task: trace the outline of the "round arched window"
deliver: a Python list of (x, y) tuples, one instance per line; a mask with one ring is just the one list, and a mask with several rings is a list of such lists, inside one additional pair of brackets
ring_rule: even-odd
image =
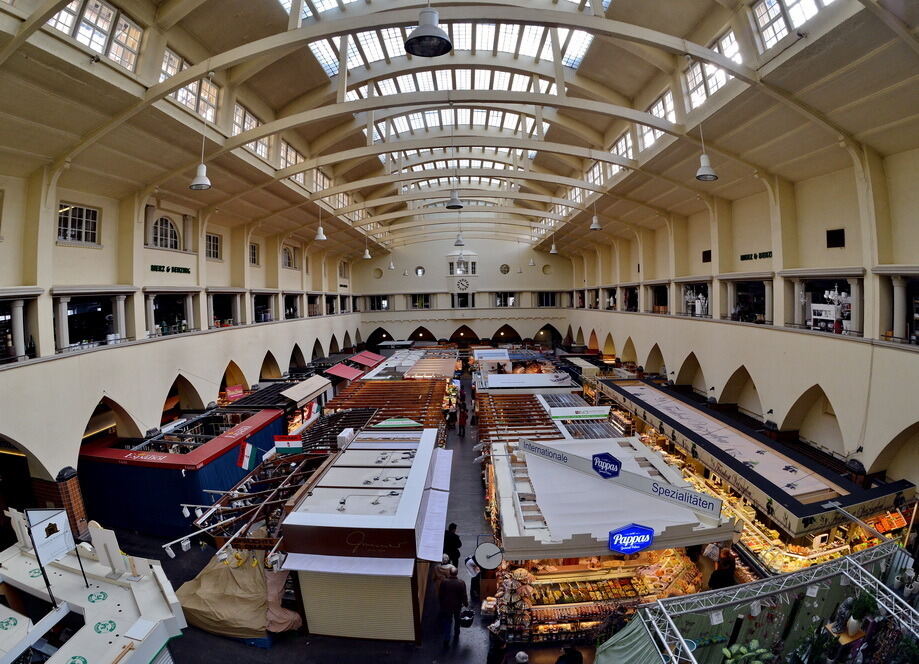
[(179, 235), (175, 224), (169, 218), (164, 216), (157, 219), (154, 223), (152, 231), (152, 246), (157, 248), (172, 249), (179, 249)]

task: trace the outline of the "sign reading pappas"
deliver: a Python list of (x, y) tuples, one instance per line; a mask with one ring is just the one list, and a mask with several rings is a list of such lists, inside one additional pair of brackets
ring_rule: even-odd
[(35, 549), (35, 553), (40, 564), (44, 566), (61, 559), (76, 546), (71, 531), (66, 509), (26, 509), (25, 513), (27, 524), (30, 530)]
[(605, 479), (611, 479), (619, 476), (622, 465), (620, 461), (609, 453), (604, 452), (592, 455), (592, 468), (596, 473)]
[(626, 555), (635, 554), (649, 547), (653, 543), (654, 537), (654, 529), (633, 523), (623, 527), (609, 532), (609, 541), (608, 546), (611, 551)]

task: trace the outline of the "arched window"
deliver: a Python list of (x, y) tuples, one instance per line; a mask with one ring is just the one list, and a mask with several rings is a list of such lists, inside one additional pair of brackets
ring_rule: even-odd
[(296, 269), (296, 264), (294, 250), (289, 247), (282, 247), (282, 267), (287, 268)]
[(152, 246), (157, 248), (174, 249), (179, 249), (179, 235), (175, 224), (167, 217), (160, 217), (154, 222), (153, 229)]

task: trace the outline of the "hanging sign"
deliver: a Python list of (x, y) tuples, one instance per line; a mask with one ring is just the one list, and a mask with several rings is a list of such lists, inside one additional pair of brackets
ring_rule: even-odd
[(635, 554), (651, 546), (654, 540), (654, 529), (633, 523), (623, 527), (609, 532), (609, 537), (608, 548), (614, 552), (626, 555)]
[(232, 386), (227, 386), (225, 393), (227, 401), (234, 401), (239, 399), (244, 396), (244, 390), (242, 385), (234, 385)]
[(71, 531), (66, 509), (26, 509), (25, 514), (29, 529), (30, 529), (36, 556), (41, 565), (46, 566), (64, 557), (67, 553), (75, 548), (75, 544)]
[(593, 454), (591, 463), (592, 469), (601, 477), (605, 479), (615, 478), (619, 476), (622, 466), (621, 462), (609, 453), (603, 453)]
[(586, 406), (584, 407), (556, 407), (550, 408), (550, 417), (554, 420), (588, 420), (605, 419), (609, 416), (610, 406)]

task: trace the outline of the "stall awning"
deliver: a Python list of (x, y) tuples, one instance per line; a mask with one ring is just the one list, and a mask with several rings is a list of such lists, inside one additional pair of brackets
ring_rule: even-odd
[(368, 351), (364, 351), (350, 358), (350, 360), (369, 367), (374, 367), (386, 359), (385, 357)]
[(444, 534), (446, 527), (449, 492), (435, 489), (430, 489), (425, 492), (419, 516), (420, 523), (416, 530), (416, 554), (417, 558), (438, 563), (442, 561), (444, 540)]
[[(283, 565), (283, 570), (359, 575), (396, 577), (412, 577), (415, 563), (414, 559), (336, 556), (296, 553), (288, 553)], [(441, 540), (444, 535), (441, 531)]]
[(628, 662), (632, 664), (659, 664), (663, 661), (654, 640), (640, 618), (636, 616), (627, 626), (597, 648), (595, 660), (596, 664), (617, 664), (621, 662)]
[(348, 380), (353, 380), (361, 376), (363, 372), (360, 370), (341, 363), (339, 363), (324, 371), (324, 373), (339, 377)]
[(327, 378), (320, 376), (313, 376), (296, 384), (292, 387), (281, 392), (281, 395), (293, 402), (299, 407), (311, 401), (317, 397), (327, 389), (331, 383)]

